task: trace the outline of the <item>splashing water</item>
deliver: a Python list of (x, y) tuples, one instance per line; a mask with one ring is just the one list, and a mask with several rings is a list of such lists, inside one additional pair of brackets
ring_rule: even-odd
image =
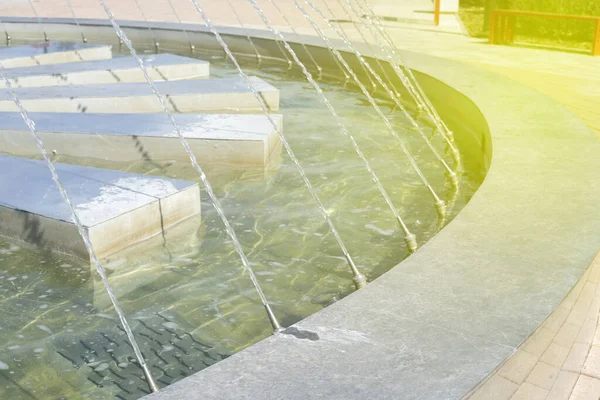
[(40, 29), (40, 31), (43, 35), (45, 41), (48, 42), (48, 37), (45, 31), (42, 27), (41, 20), (34, 5), (32, 0), (28, 0), (31, 8), (37, 21), (38, 26)]
[(13, 98), (13, 100), (19, 110), (21, 115), (45, 160), (53, 178), (63, 199), (67, 204), (72, 214), (79, 233), (97, 271), (100, 276), (106, 291), (119, 317), (121, 323), (133, 348), (136, 357), (146, 377), (149, 386), (152, 391), (157, 391), (158, 388), (148, 368), (123, 311), (109, 283), (108, 278), (103, 267), (98, 259), (91, 243), (87, 232), (82, 223), (68, 194), (59, 177), (54, 165), (51, 160), (46, 150), (43, 142), (39, 136), (35, 127), (35, 123), (30, 119), (25, 109), (14, 91), (10, 82), (6, 76), (4, 67), (0, 62), (0, 77)]
[(417, 247), (416, 237), (412, 234), (402, 218), (399, 214), (387, 192), (373, 169), (361, 150), (354, 138), (348, 131), (346, 127), (342, 122), (338, 114), (324, 93), (319, 84), (315, 81), (310, 73), (305, 66), (300, 60), (295, 52), (287, 42), (283, 36), (270, 22), (264, 14), (262, 10), (254, 0), (246, 0), (251, 4), (262, 19), (267, 27), (273, 34), (277, 38), (283, 42), (284, 46), (292, 56), (295, 62), (299, 65), (307, 79), (323, 100), (326, 106), (335, 119), (338, 126), (344, 135), (349, 138), (355, 151), (363, 162), (366, 168), (371, 175), (375, 184), (395, 217), (399, 223), (405, 235), (405, 240), (410, 252), (416, 251)]
[[(415, 120), (401, 103), (397, 94), (392, 91), (390, 82), (390, 87), (384, 82), (379, 74), (375, 72), (367, 61), (363, 57), (359, 55), (359, 59), (361, 66), (373, 76), (384, 89), (397, 106), (405, 116), (436, 158), (442, 165), (450, 177), (454, 185), (456, 185), (458, 181), (457, 175), (449, 166), (433, 145), (429, 139)], [(332, 24), (329, 19), (319, 12), (319, 15), (328, 23), (347, 45), (351, 45), (348, 35), (341, 29)], [(364, 40), (368, 43), (361, 31), (357, 27), (357, 31), (360, 32)], [(349, 18), (351, 17), (348, 11), (344, 8)], [(386, 77), (385, 69), (381, 68)], [(406, 81), (401, 78), (402, 82)], [(380, 61), (376, 58), (377, 62)]]
[[(304, 0), (327, 24), (331, 28), (336, 32), (347, 46), (354, 52), (362, 66), (370, 72), (393, 100), (422, 139), (437, 159), (443, 166), (452, 184), (456, 190), (449, 203), (447, 203), (440, 199), (426, 179), (424, 174), (417, 172), (430, 191), (434, 200), (434, 204), (441, 218), (439, 222), (440, 226), (444, 224), (448, 211), (448, 207), (453, 207), (458, 195), (458, 176), (456, 172), (452, 170), (427, 137), (419, 125), (403, 106), (395, 95), (380, 77), (364, 59), (357, 49), (352, 45), (347, 36), (334, 25), (323, 14), (310, 0)], [(389, 130), (392, 126), (373, 100), (369, 99), (370, 95), (364, 89), (363, 92), (384, 122)], [(444, 134), (443, 135), (447, 142), (456, 161), (456, 168), (459, 169), (460, 165), (457, 150)], [(408, 78), (398, 69), (396, 72), (405, 85), (410, 84)], [(357, 79), (356, 74), (349, 70), (348, 72), (352, 75), (359, 87), (361, 84)], [(401, 139), (391, 130), (392, 134), (401, 142), (401, 147), (404, 147)], [(413, 168), (417, 165), (415, 161)], [(311, 19), (306, 14), (306, 18)], [(408, 158), (412, 158), (408, 153)], [(293, 1), (297, 4), (296, 0)]]
[[(410, 69), (405, 66), (400, 56), (395, 49), (393, 42), (385, 30), (379, 19), (365, 1), (361, 7), (360, 0), (355, 0), (356, 5), (360, 8), (360, 12), (366, 17), (368, 23), (365, 24), (370, 31), (382, 50), (387, 56), (391, 63), (392, 67), (403, 83), (409, 90), (419, 105), (426, 111), (440, 133), (450, 148), (457, 164), (460, 163), (460, 156), (458, 151), (452, 141), (453, 134), (447, 127), (427, 97)], [(346, 1), (352, 11), (360, 18), (359, 13), (352, 5), (351, 0), (340, 0)], [(380, 33), (381, 39), (373, 31), (373, 26)], [(399, 64), (403, 66), (406, 74), (399, 68)]]
[[(193, 54), (195, 50), (195, 47), (192, 42), (189, 33), (187, 29), (185, 29), (182, 25), (182, 28), (184, 32), (190, 48), (190, 52)], [(174, 14), (179, 24), (182, 24), (182, 21), (176, 9), (171, 0), (168, 0), (168, 3)]]
[(208, 28), (215, 36), (220, 45), (224, 50), (229, 58), (235, 66), (239, 74), (253, 93), (260, 105), (263, 111), (276, 131), (288, 155), (295, 165), (309, 192), (317, 204), (324, 218), (343, 253), (354, 275), (355, 282), (357, 287), (363, 287), (366, 283), (366, 278), (357, 268), (351, 256), (329, 216), (329, 214), (312, 185), (300, 163), (291, 148), (287, 140), (282, 133), (280, 128), (269, 114), (268, 108), (263, 98), (256, 90), (232, 53), (229, 48), (196, 0), (191, 0), (197, 10), (201, 15)]
[(87, 43), (87, 39), (84, 34), (80, 24), (79, 20), (76, 15), (71, 3), (71, 0), (67, 0), (67, 4), (79, 30), (82, 38), (82, 42), (85, 43)]
[[(248, 272), (250, 278), (263, 304), (275, 332), (280, 332), (282, 328), (274, 314), (267, 300), (244, 252), (235, 232), (230, 224), (218, 199), (215, 194), (209, 181), (201, 167), (200, 167), (192, 150), (184, 136), (172, 113), (169, 110), (162, 96), (156, 87), (153, 81), (148, 74), (143, 61), (137, 54), (131, 42), (116, 21), (114, 16), (105, 4), (103, 0), (98, 0), (104, 9), (117, 35), (126, 45), (130, 51), (131, 55), (135, 58), (152, 90), (175, 129), (185, 150), (189, 157), (192, 164), (198, 173), (212, 202), (214, 207), (225, 226), (227, 232), (231, 239), (244, 267)], [(275, 126), (274, 121), (269, 117)]]
[[(102, 262), (150, 369), (161, 388), (181, 379), (180, 369), (188, 376), (271, 335), (271, 325), (265, 322), (264, 311), (229, 239), (216, 213), (207, 196), (203, 199), (203, 229), (184, 243), (170, 241), (168, 251), (159, 237)], [(149, 391), (119, 324), (100, 279), (91, 279), (97, 274), (75, 259), (25, 246), (17, 250), (13, 240), (0, 240), (0, 293), (22, 293), (22, 299), (8, 299), (5, 305), (19, 315), (6, 316), (0, 338), (7, 345), (21, 345), (21, 349), (0, 351), (0, 359), (11, 367), (0, 376), (0, 398), (19, 398), (18, 388), (5, 378), (21, 381), (38, 393), (56, 393), (56, 397), (81, 398), (85, 394), (101, 398), (121, 395), (123, 399), (134, 400)], [(353, 292), (352, 277), (339, 250), (317, 207), (307, 207), (312, 201), (288, 156), (277, 153), (271, 172), (265, 173), (263, 167), (231, 170), (231, 166), (203, 166), (251, 262), (253, 268), (282, 325), (289, 326)], [(301, 73), (286, 73), (286, 63), (268, 62), (260, 68), (249, 58), (244, 71), (280, 86), (285, 134), (325, 205), (333, 210), (332, 219), (362, 271), (374, 280), (407, 257), (401, 230), (365, 168), (317, 93)], [(319, 83), (383, 183), (399, 211), (421, 244), (435, 235), (435, 211), (428, 205), (429, 195), (403, 157), (399, 157), (396, 144), (361, 93), (342, 86), (337, 78)], [(410, 126), (390, 102), (381, 105), (411, 149), (417, 149), (418, 162), (435, 176), (434, 187), (449, 195), (449, 187), (441, 179), (438, 165), (417, 136), (409, 133)], [(111, 163), (79, 157), (62, 157), (60, 162), (147, 173), (151, 165), (135, 163)], [(161, 175), (202, 183), (187, 157), (166, 168)], [(114, 348), (119, 362), (110, 368), (127, 379), (122, 379), (109, 370), (99, 372), (109, 378), (104, 382), (86, 363), (113, 359), (102, 347)], [(200, 58), (212, 61), (211, 72), (215, 78), (232, 78), (238, 74), (230, 60), (213, 59), (210, 54)], [(214, 360), (186, 346), (198, 346), (185, 332), (211, 349)], [(176, 347), (169, 351), (171, 338), (190, 353), (186, 356)], [(176, 50), (184, 57), (189, 50), (185, 41)], [(35, 325), (44, 324), (54, 333), (51, 337)], [(38, 300), (51, 306), (43, 311), (35, 307)], [(84, 347), (75, 339), (80, 338), (100, 355)], [(172, 354), (179, 352), (191, 371)], [(176, 330), (162, 325), (173, 321), (180, 327)], [(464, 193), (469, 190), (469, 181), (460, 181)], [(24, 362), (19, 366), (12, 359), (22, 355)], [(38, 346), (47, 348), (45, 353), (32, 353)], [(19, 277), (26, 272), (29, 276), (27, 283)], [(289, 42), (300, 58), (302, 51)], [(146, 328), (141, 320), (162, 335)], [(100, 389), (88, 377), (104, 386)], [(443, 146), (440, 135), (435, 143)], [(63, 381), (52, 378), (62, 374)], [(15, 282), (6, 279), (18, 275)], [(434, 131), (426, 125), (428, 135)], [(157, 312), (168, 317), (161, 320)]]
[[(339, 52), (333, 45), (322, 30), (314, 20), (299, 3), (298, 0), (293, 0), (295, 6), (309, 22), (325, 43), (350, 74), (357, 84), (369, 102), (373, 107), (386, 126), (388, 130), (398, 141), (401, 149), (408, 159), (411, 166), (415, 171), (434, 199), (434, 204), (442, 219), (445, 217), (446, 211), (445, 201), (441, 200), (417, 164), (415, 160), (406, 147), (404, 143), (391, 124), (389, 120), (383, 113), (380, 108), (376, 103), (371, 95)], [(320, 11), (313, 4), (306, 0), (304, 1), (319, 13)], [(350, 44), (351, 49), (360, 59), (360, 53)], [(326, 18), (325, 20), (331, 28), (332, 24)]]
[[(275, 8), (294, 34), (298, 35), (298, 33), (286, 16), (282, 9), (277, 5), (276, 0), (269, 0), (270, 4)], [(317, 62), (314, 58), (311, 52), (309, 51), (303, 42), (301, 45), (311, 60), (318, 72), (321, 78), (323, 69)]]

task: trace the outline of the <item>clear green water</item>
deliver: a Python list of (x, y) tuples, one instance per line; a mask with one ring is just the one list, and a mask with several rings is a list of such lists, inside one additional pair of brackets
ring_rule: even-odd
[[(19, 242), (0, 238), (0, 311), (4, 317), (0, 327), (0, 399), (140, 398), (148, 389), (101, 284), (91, 267), (81, 260), (40, 250)], [(270, 335), (272, 327), (217, 215), (203, 193), (202, 221), (190, 221), (175, 232), (104, 260), (113, 287), (127, 315), (148, 363), (162, 387), (196, 372)], [(280, 322), (286, 327), (353, 292), (352, 276), (338, 247), (287, 155), (283, 154), (267, 169), (204, 165)], [(274, 66), (248, 70), (280, 88), (285, 134), (330, 213), (356, 263), (371, 281), (407, 257), (403, 236), (366, 169), (308, 83)], [(441, 228), (430, 196), (381, 121), (359, 94), (324, 82), (324, 90), (372, 164), (400, 212), (422, 245)], [(453, 204), (450, 220), (468, 201), (479, 184), (475, 174), (463, 173), (459, 193), (454, 196), (440, 164), (399, 113), (381, 104), (440, 196)], [(142, 161), (122, 166), (99, 161), (58, 158), (58, 162), (69, 162), (198, 181), (195, 171), (185, 161), (155, 164)], [(235, 76), (231, 65), (213, 61), (212, 77)], [(443, 154), (443, 142), (427, 126), (423, 127)]]

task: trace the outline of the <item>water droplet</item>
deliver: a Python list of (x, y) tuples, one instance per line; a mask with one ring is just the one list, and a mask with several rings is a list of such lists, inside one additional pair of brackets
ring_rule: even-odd
[(0, 362), (0, 370), (8, 370), (9, 368), (9, 366), (5, 363), (1, 361)]
[(107, 314), (99, 313), (98, 314), (94, 314), (97, 316), (102, 318), (111, 319), (116, 319), (112, 316)]
[(52, 334), (52, 332), (47, 326), (43, 325), (37, 325), (38, 328), (50, 334)]
[(98, 367), (94, 369), (94, 371), (99, 372), (105, 370), (109, 368), (109, 364), (107, 363), (101, 363)]
[(175, 329), (179, 326), (174, 322), (164, 322), (162, 325), (167, 328), (171, 329)]

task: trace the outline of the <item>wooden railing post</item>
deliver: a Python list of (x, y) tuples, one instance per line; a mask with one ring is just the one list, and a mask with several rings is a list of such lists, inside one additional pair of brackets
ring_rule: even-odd
[(516, 17), (517, 16), (513, 15), (509, 17), (508, 18), (507, 25), (508, 34), (507, 41), (509, 44), (513, 44), (515, 39), (516, 29)]
[(441, 0), (435, 0), (434, 13), (434, 22), (435, 26), (439, 26), (440, 24), (441, 4)]
[(489, 43), (492, 44), (496, 44), (496, 40), (497, 18), (497, 13), (494, 11), (492, 11), (491, 18), (490, 26), (490, 30)]
[(593, 37), (594, 43), (593, 41), (592, 55), (595, 56), (600, 56), (600, 19), (598, 19), (596, 23), (595, 32), (594, 39)]
[(498, 19), (497, 17), (498, 25), (496, 33), (496, 43), (503, 45), (507, 44), (508, 24), (508, 15), (502, 14), (503, 13), (498, 13)]

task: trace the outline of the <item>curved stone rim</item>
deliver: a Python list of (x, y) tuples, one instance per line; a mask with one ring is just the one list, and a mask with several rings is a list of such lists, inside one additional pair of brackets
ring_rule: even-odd
[[(405, 51), (404, 58), (416, 72), (444, 117), (465, 107), (478, 120), (482, 167), (489, 167), (488, 176), (472, 199), (453, 221), (415, 253), (368, 286), (296, 324), (294, 328), (318, 333), (319, 341), (304, 340), (283, 333), (269, 338), (150, 397), (162, 399), (192, 398), (199, 389), (208, 398), (309, 398), (313, 396), (356, 398), (456, 398), (462, 396), (500, 364), (542, 323), (578, 280), (597, 254), (600, 241), (600, 214), (596, 204), (600, 192), (600, 157), (600, 141), (584, 123), (563, 107), (539, 93), (501, 76), (461, 63)], [(79, 20), (89, 38), (115, 39), (107, 20)], [(268, 32), (233, 28), (221, 28), (230, 41), (244, 46), (246, 36), (270, 41)], [(44, 20), (49, 34), (79, 36), (73, 21), (65, 19)], [(31, 18), (3, 18), (5, 23), (21, 33), (40, 33)], [(314, 37), (287, 35), (291, 42), (303, 42), (320, 58), (326, 53)], [(145, 22), (122, 21), (133, 41), (145, 37)], [(153, 31), (161, 33), (164, 40), (181, 32), (179, 24), (152, 23)], [(186, 24), (187, 32), (207, 36), (206, 27)], [(492, 164), (488, 163), (492, 146), (495, 152)]]

